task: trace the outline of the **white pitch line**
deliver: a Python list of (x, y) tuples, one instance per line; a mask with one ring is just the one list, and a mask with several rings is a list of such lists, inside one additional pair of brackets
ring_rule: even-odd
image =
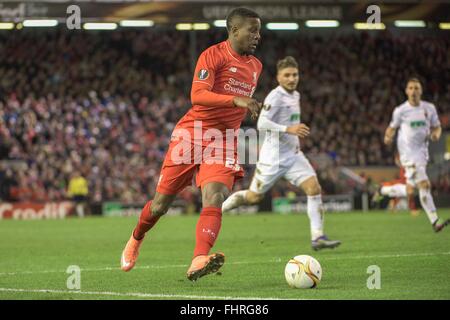
[(450, 255), (450, 252), (441, 252), (439, 253), (421, 253), (401, 254), (381, 255), (374, 255), (358, 256), (338, 257), (324, 257), (320, 260), (330, 260), (349, 259), (363, 259), (384, 258), (395, 258), (410, 257), (431, 256), (446, 255)]
[[(380, 255), (351, 256), (344, 256), (322, 257), (319, 259), (322, 261), (332, 260), (351, 259), (366, 259), (389, 258), (417, 257), (423, 256), (427, 256), (450, 255), (450, 252), (441, 252), (437, 253), (420, 253), (402, 254)], [(65, 270), (42, 270), (40, 271), (30, 271), (8, 272), (0, 273), (0, 276), (7, 276), (24, 275), (35, 274), (58, 273), (65, 273)], [(186, 268), (189, 266), (186, 264), (178, 264), (176, 265), (151, 265), (137, 266), (133, 269), (155, 269), (178, 268)], [(244, 261), (228, 262), (227, 265), (252, 264), (277, 263), (283, 262), (280, 257), (276, 259), (269, 260), (263, 261)], [(106, 271), (121, 271), (119, 265), (114, 267), (85, 268), (79, 270), (87, 272)]]
[(190, 299), (206, 299), (229, 300), (306, 300), (304, 299), (287, 299), (268, 297), (241, 297), (225, 296), (191, 295), (169, 294), (134, 293), (108, 292), (77, 291), (64, 290), (44, 289), (32, 289), (10, 288), (0, 288), (0, 292), (9, 292), (32, 293), (45, 293), (68, 294), (93, 295), (100, 296), (115, 296), (126, 297), (149, 298)]
[[(35, 274), (58, 273), (65, 273), (65, 270), (41, 270), (37, 271), (26, 271), (12, 272), (8, 272), (0, 273), (0, 276), (7, 276), (22, 275)], [(154, 269), (175, 268), (184, 268), (189, 266), (184, 264), (180, 264), (178, 265), (157, 265), (137, 266), (133, 269)], [(118, 265), (114, 267), (85, 268), (80, 268), (80, 271), (90, 272), (101, 271), (121, 271), (120, 266)], [(232, 262), (228, 264), (233, 264)]]

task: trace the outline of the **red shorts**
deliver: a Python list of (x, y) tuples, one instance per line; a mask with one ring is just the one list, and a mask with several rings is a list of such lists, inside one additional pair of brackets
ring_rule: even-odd
[(382, 186), (392, 186), (398, 184), (406, 184), (406, 179), (398, 179), (396, 180), (384, 182), (383, 181)]
[(237, 162), (237, 152), (233, 150), (231, 157), (221, 156), (216, 157), (214, 152), (209, 156), (210, 150), (205, 150), (207, 147), (199, 145), (195, 145), (188, 141), (171, 141), (163, 163), (156, 191), (161, 194), (172, 195), (178, 194), (186, 187), (193, 184), (191, 183), (195, 173), (196, 184), (199, 188), (210, 182), (219, 182), (225, 184), (230, 191), (231, 191), (235, 181), (238, 180), (244, 176), (244, 172)]

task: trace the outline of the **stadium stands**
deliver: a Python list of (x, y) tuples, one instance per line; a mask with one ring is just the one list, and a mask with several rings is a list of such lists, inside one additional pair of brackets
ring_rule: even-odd
[[(23, 166), (0, 169), (1, 186), (0, 197), (12, 200), (58, 200), (66, 198), (66, 190), (71, 171), (78, 170), (89, 180), (90, 199), (97, 202), (114, 199), (126, 202), (142, 202), (152, 196), (172, 129), (178, 120), (190, 107), (189, 94), (191, 77), (188, 34), (172, 31), (123, 31), (96, 33), (59, 31), (14, 31), (0, 34), (0, 160), (10, 159), (22, 162)], [(299, 59), (301, 72), (302, 120), (311, 127), (311, 136), (302, 142), (304, 152), (312, 156), (326, 154), (336, 165), (393, 165), (393, 149), (383, 146), (382, 138), (394, 107), (405, 100), (403, 90), (406, 78), (418, 74), (424, 82), (424, 98), (436, 104), (444, 130), (449, 130), (450, 80), (450, 59), (450, 38), (436, 34), (411, 33), (396, 35), (386, 32), (372, 34), (357, 32), (346, 34), (299, 34), (264, 32), (262, 43), (256, 54), (264, 63), (264, 73), (255, 97), (262, 99), (275, 84), (274, 72), (277, 59), (289, 54)], [(325, 193), (338, 193), (342, 188), (332, 166), (319, 173)], [(224, 38), (223, 30), (198, 33), (197, 52)], [(449, 193), (449, 179), (444, 177), (435, 187)], [(236, 188), (248, 186), (251, 172), (247, 172), (247, 177)], [(255, 126), (249, 118), (244, 125)], [(273, 192), (283, 192), (281, 187)]]

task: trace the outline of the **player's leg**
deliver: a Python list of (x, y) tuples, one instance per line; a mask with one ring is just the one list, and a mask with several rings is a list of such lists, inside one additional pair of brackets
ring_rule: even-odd
[(84, 202), (86, 197), (82, 196), (75, 196), (74, 198), (76, 205), (76, 210), (77, 216), (83, 218), (85, 215), (85, 209), (84, 211), (85, 206)]
[(438, 218), (437, 212), (431, 192), (431, 185), (428, 179), (427, 180), (423, 180), (417, 183), (419, 191), (419, 196), (422, 207), (426, 213), (432, 225), (435, 232), (439, 232), (446, 226), (450, 223), (450, 220), (445, 220)]
[(415, 190), (414, 186), (407, 184), (406, 185), (407, 195), (408, 207), (412, 216), (417, 217), (419, 214), (419, 210), (417, 210), (416, 199)]
[(211, 181), (204, 184), (201, 189), (202, 193), (202, 203), (203, 207), (196, 227), (196, 242), (194, 252), (194, 256), (190, 267), (187, 272), (187, 276), (189, 280), (194, 281), (203, 276), (208, 274), (217, 272), (223, 264), (225, 258), (222, 253), (209, 254), (210, 250), (213, 246), (219, 234), (221, 228), (222, 214), (222, 205), (230, 190), (228, 186), (224, 183)]
[(321, 187), (318, 181), (316, 175), (310, 177), (300, 184), (300, 186), (307, 196), (307, 213), (310, 220), (310, 225), (312, 244), (312, 248), (315, 250), (319, 250), (325, 248), (334, 248), (340, 245), (342, 243), (338, 240), (332, 240), (327, 237), (324, 233), (324, 211), (322, 201), (321, 191)]
[(324, 233), (324, 213), (321, 192), (321, 187), (319, 183), (315, 172), (308, 160), (301, 152), (297, 157), (297, 161), (293, 165), (286, 174), (285, 177), (290, 183), (299, 187), (304, 191), (307, 196), (307, 212), (310, 222), (311, 237), (312, 243), (312, 249), (317, 250), (324, 248), (334, 248), (340, 245), (342, 243), (337, 240), (330, 240)]
[(186, 187), (192, 183), (192, 178), (196, 169), (195, 163), (189, 164), (174, 164), (171, 160), (171, 151), (175, 144), (171, 144), (165, 158), (162, 168), (154, 199), (147, 202), (141, 212), (138, 222), (129, 239), (122, 253), (121, 260), (121, 267), (123, 271), (130, 271), (134, 266), (138, 258), (140, 246), (141, 246), (145, 235), (169, 209), (176, 195)]
[(423, 209), (426, 213), (429, 220), (432, 225), (435, 232), (441, 231), (444, 227), (450, 223), (450, 220), (445, 220), (439, 219), (431, 192), (431, 187), (426, 171), (426, 164), (415, 164), (417, 165), (405, 166), (405, 176), (407, 180), (408, 188), (408, 192), (411, 192), (411, 187), (416, 186), (419, 191), (419, 199)]
[(307, 197), (307, 213), (310, 220), (311, 237), (313, 241), (314, 240), (324, 235), (323, 231), (324, 217), (321, 194), (321, 188), (319, 183), (315, 175), (311, 176), (304, 181), (299, 184), (299, 186), (305, 193)]
[(224, 202), (222, 208), (222, 212), (227, 212), (244, 205), (253, 205), (259, 203), (264, 198), (264, 194), (256, 193), (248, 189), (244, 189), (246, 190), (241, 190), (234, 193), (229, 196)]
[(134, 266), (138, 257), (140, 248), (143, 242), (146, 233), (158, 222), (159, 218), (167, 212), (176, 195), (166, 195), (156, 192), (154, 199), (147, 202), (141, 212), (138, 222), (129, 239), (122, 253), (121, 260), (121, 269), (124, 271), (130, 271)]
[(401, 198), (407, 198), (408, 207), (412, 216), (417, 216), (418, 212), (415, 207), (414, 194), (414, 187), (402, 182), (398, 182), (386, 183), (380, 188), (380, 195), (387, 197), (392, 198), (388, 204), (395, 203), (395, 207)]
[(279, 167), (269, 167), (258, 163), (256, 167), (254, 176), (250, 185), (249, 189), (245, 190), (241, 190), (234, 193), (224, 201), (222, 208), (223, 213), (243, 205), (251, 205), (259, 203), (264, 198), (264, 194), (273, 186), (275, 182), (283, 176), (286, 171), (286, 168)]
[(196, 236), (196, 244), (194, 252), (194, 256), (204, 255), (208, 254), (218, 236), (221, 227), (222, 213), (221, 207), (225, 199), (229, 194), (228, 186), (220, 182), (209, 182), (201, 187), (202, 197), (202, 210), (197, 225)]
[(382, 195), (387, 196), (391, 198), (400, 198), (407, 197), (407, 188), (406, 184), (395, 183), (393, 184), (386, 184), (381, 187), (380, 192)]
[(176, 195), (168, 195), (156, 192), (153, 200), (148, 201), (141, 212), (138, 222), (133, 232), (133, 237), (137, 240), (142, 240), (147, 232), (157, 223), (161, 216), (166, 214), (172, 203)]
[(212, 248), (220, 232), (222, 216), (222, 206), (224, 201), (232, 189), (235, 179), (241, 178), (244, 174), (242, 168), (237, 164), (228, 164), (218, 163), (210, 164), (202, 163), (199, 167), (196, 178), (197, 186), (201, 186), (202, 196), (202, 203), (203, 207), (196, 228), (196, 242), (193, 260), (187, 272), (187, 276), (189, 280), (194, 281), (203, 276), (212, 273), (217, 272), (224, 262), (225, 258), (223, 253), (217, 253), (209, 254), (210, 249)]

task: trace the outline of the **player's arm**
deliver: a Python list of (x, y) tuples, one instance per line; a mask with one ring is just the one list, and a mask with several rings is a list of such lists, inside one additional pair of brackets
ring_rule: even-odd
[(430, 138), (432, 141), (436, 141), (440, 139), (442, 132), (442, 130), (438, 115), (436, 109), (437, 108), (433, 105), (432, 111), (431, 114), (431, 122), (430, 120), (431, 128)]
[(259, 130), (267, 130), (281, 132), (285, 132), (287, 131), (287, 127), (288, 126), (277, 123), (275, 119), (277, 112), (277, 107), (273, 106), (266, 100), (261, 111), (257, 124), (258, 131)]
[(393, 140), (397, 129), (400, 125), (401, 118), (400, 117), (400, 109), (396, 108), (393, 113), (392, 121), (391, 122), (385, 132), (384, 137), (384, 144), (389, 145), (393, 143)]
[(298, 136), (300, 138), (304, 138), (308, 136), (310, 132), (310, 131), (309, 127), (302, 123), (298, 124), (296, 124), (292, 126), (289, 126), (286, 131), (287, 133)]
[(259, 130), (267, 130), (281, 132), (285, 132), (294, 135), (296, 135), (302, 138), (306, 137), (309, 133), (309, 129), (306, 125), (302, 124), (297, 124), (292, 126), (288, 126), (280, 124), (276, 122), (276, 118), (278, 107), (270, 105), (270, 101), (266, 100), (258, 121), (257, 126)]
[(442, 129), (441, 126), (437, 126), (439, 127), (432, 127), (431, 129), (430, 138), (432, 141), (436, 141), (440, 139), (442, 133)]
[[(310, 134), (310, 130), (309, 127), (302, 123), (301, 123), (290, 126), (288, 126), (286, 130), (287, 133), (298, 136), (299, 140), (304, 138), (308, 136)], [(300, 102), (300, 95), (299, 97), (299, 104)]]
[(219, 94), (212, 91), (214, 84), (216, 72), (221, 66), (220, 58), (214, 57), (212, 50), (207, 50), (202, 53), (198, 60), (193, 79), (191, 93), (191, 103), (199, 105), (217, 107), (240, 107), (249, 109), (253, 117), (256, 117), (260, 107), (260, 104), (254, 99), (246, 97), (240, 97), (231, 95)]
[(384, 138), (384, 142), (387, 146), (388, 145), (392, 144), (396, 131), (396, 128), (394, 128), (390, 126), (389, 125), (385, 132)]
[(249, 110), (251, 114), (251, 118), (254, 120), (257, 119), (259, 111), (261, 108), (262, 104), (257, 101), (257, 100), (250, 98), (246, 97), (242, 97), (236, 96), (233, 101), (235, 106), (238, 107), (250, 109)]

